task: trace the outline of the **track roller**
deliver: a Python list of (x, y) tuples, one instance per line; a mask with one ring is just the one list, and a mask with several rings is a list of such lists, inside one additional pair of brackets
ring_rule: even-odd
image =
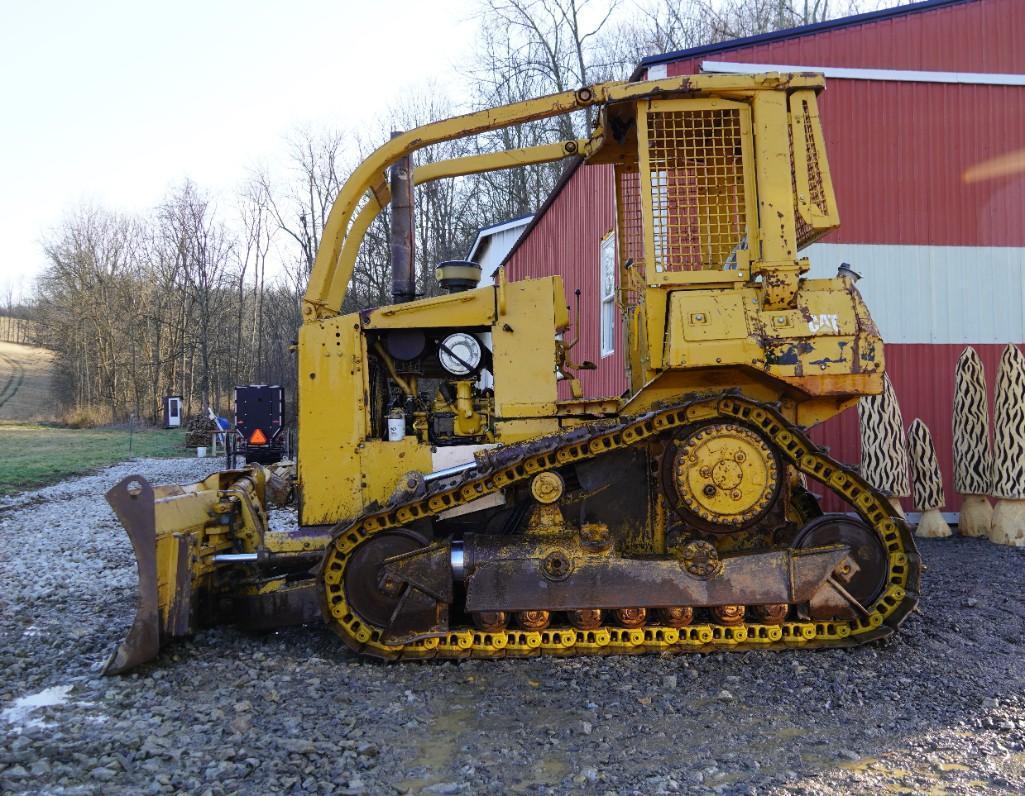
[(546, 629), (549, 626), (551, 617), (550, 612), (545, 610), (525, 610), (516, 613), (516, 619), (519, 626), (525, 630), (532, 631), (538, 631)]
[(479, 630), (486, 632), (495, 632), (505, 629), (508, 619), (508, 614), (504, 611), (482, 611), (472, 613), (472, 618), (475, 625)]
[(710, 608), (710, 612), (717, 623), (724, 626), (735, 626), (743, 623), (745, 615), (745, 607), (742, 605), (723, 605)]
[(618, 608), (614, 612), (617, 623), (621, 626), (629, 629), (640, 628), (645, 624), (647, 617), (647, 608)]
[(677, 628), (681, 628), (691, 624), (694, 617), (694, 609), (691, 607), (684, 607), (676, 606), (659, 608), (657, 612), (657, 616), (660, 622), (668, 627)]
[(785, 603), (778, 603), (776, 604), (760, 605), (751, 607), (752, 616), (758, 623), (769, 625), (778, 625), (783, 624), (787, 616), (790, 607)]
[(601, 609), (581, 609), (567, 612), (567, 619), (571, 626), (579, 630), (594, 630), (600, 628), (602, 621), (602, 613)]

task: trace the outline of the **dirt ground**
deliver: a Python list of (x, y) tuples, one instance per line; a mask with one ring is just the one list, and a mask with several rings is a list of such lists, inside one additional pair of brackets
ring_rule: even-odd
[[(132, 621), (136, 572), (130, 546), (100, 495), (120, 477), (136, 471), (156, 481), (193, 481), (218, 465), (208, 460), (141, 460), (0, 501), (0, 792), (36, 794), (235, 793), (610, 793), (842, 794), (847, 793), (1025, 793), (1025, 604), (1021, 599), (1025, 552), (973, 539), (922, 540), (924, 564), (922, 601), (897, 636), (883, 644), (844, 650), (797, 650), (689, 655), (382, 664), (358, 658), (321, 625), (257, 636), (229, 627), (209, 630), (166, 649), (158, 660), (125, 677), (102, 678), (99, 665)], [(279, 528), (289, 517), (275, 513), (271, 523)]]
[(53, 420), (55, 412), (52, 381), (53, 377), (52, 354), (48, 349), (0, 341), (0, 421)]

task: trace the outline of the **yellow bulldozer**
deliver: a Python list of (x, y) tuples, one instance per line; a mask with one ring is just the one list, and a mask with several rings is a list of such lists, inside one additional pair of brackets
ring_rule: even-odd
[[(333, 204), (308, 287), (298, 345), (297, 532), (270, 529), (266, 502), (275, 475), (259, 465), (214, 474), (198, 485), (153, 487), (139, 476), (126, 478), (107, 493), (134, 546), (139, 566), (139, 604), (134, 626), (106, 665), (107, 673), (121, 672), (156, 656), (164, 643), (209, 624), (231, 622), (257, 629), (323, 621), (355, 652), (389, 660), (850, 646), (891, 634), (917, 602), (920, 561), (907, 527), (885, 496), (809, 440), (805, 430), (883, 390), (883, 343), (849, 271), (814, 280), (798, 250), (839, 224), (816, 101), (824, 81), (817, 74), (699, 75), (642, 82), (609, 82), (428, 124), (391, 138), (353, 172)], [(478, 288), (479, 266), (445, 262), (437, 271), (444, 295), (417, 300), (413, 275), (413, 187), (432, 180), (564, 159), (614, 166), (617, 191), (617, 302), (624, 318), (628, 388), (620, 397), (584, 398), (572, 353), (569, 311), (560, 276), (511, 282), (499, 268), (493, 284)], [(588, 108), (598, 111), (589, 138), (412, 166), (411, 153), (428, 145)], [(372, 220), (390, 204), (394, 304), (350, 314), (339, 314), (360, 244)], [(812, 489), (839, 495), (851, 511), (824, 515)]]

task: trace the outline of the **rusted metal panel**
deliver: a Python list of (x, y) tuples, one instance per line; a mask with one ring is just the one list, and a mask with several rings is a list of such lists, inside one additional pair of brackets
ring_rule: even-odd
[(262, 632), (300, 624), (318, 624), (323, 621), (320, 591), (316, 579), (310, 578), (291, 582), (279, 589), (263, 593), (244, 594), (234, 599), (232, 617), (236, 623), (248, 630)]
[[(627, 558), (614, 554), (592, 553), (563, 536), (540, 539), (524, 537), (516, 548), (499, 541), (494, 555), (489, 555), (488, 544), (494, 544), (491, 538), (474, 536), (470, 541), (475, 548), (475, 565), (466, 578), (466, 608), (470, 611), (571, 610), (620, 608), (625, 594), (633, 607), (753, 605), (805, 602), (811, 598), (830, 574), (849, 556), (849, 549), (841, 544), (802, 550), (739, 553), (721, 558), (718, 568), (706, 574), (695, 574), (683, 562), (670, 558)], [(540, 566), (544, 554), (557, 551), (568, 564), (556, 577)]]
[[(414, 300), (416, 291), (413, 263), (415, 247), (415, 237), (412, 166), (412, 159), (408, 155), (397, 160), (390, 170), (390, 183), (392, 199), (389, 238), (392, 275), (392, 294), (395, 304)], [(396, 137), (401, 134), (393, 132), (392, 137)]]

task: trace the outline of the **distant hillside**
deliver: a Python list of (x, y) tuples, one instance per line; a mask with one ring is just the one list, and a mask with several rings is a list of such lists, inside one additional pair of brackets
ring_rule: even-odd
[(24, 344), (31, 344), (35, 335), (35, 322), (21, 318), (0, 314), (0, 341)]
[(0, 420), (51, 420), (55, 418), (56, 404), (53, 392), (53, 353), (47, 349), (8, 342), (0, 342)]

